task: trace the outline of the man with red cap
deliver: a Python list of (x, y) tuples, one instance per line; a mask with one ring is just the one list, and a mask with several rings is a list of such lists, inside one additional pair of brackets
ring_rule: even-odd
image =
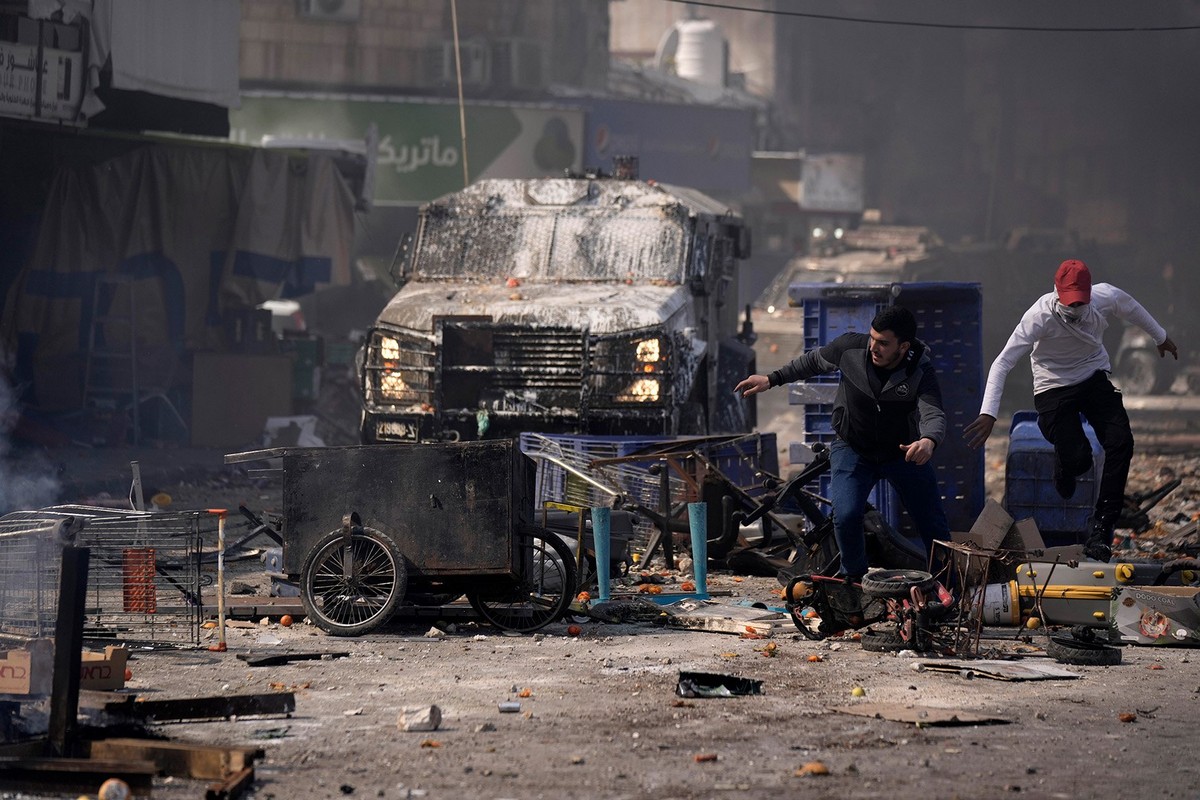
[(1075, 494), (1076, 478), (1092, 467), (1092, 450), (1082, 427), (1081, 414), (1093, 428), (1105, 454), (1095, 512), (1084, 550), (1086, 556), (1097, 561), (1109, 561), (1114, 527), (1124, 504), (1124, 493), (1133, 450), (1133, 439), (1129, 419), (1119, 393), (1107, 378), (1112, 366), (1102, 339), (1110, 316), (1143, 329), (1156, 342), (1160, 357), (1169, 352), (1177, 359), (1177, 347), (1160, 324), (1130, 295), (1109, 283), (1092, 284), (1090, 270), (1081, 260), (1063, 260), (1055, 276), (1055, 291), (1041, 296), (1026, 312), (990, 368), (979, 416), (963, 430), (970, 447), (980, 448), (993, 431), (1006, 378), (1016, 362), (1030, 353), (1034, 384), (1034, 401), (1040, 431), (1055, 449), (1055, 490), (1065, 499)]

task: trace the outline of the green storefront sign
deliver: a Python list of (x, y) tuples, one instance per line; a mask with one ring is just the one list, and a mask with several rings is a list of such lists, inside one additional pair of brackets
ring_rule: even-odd
[[(463, 147), (458, 106), (454, 103), (388, 98), (286, 96), (242, 94), (242, 108), (230, 112), (231, 140), (257, 145), (265, 136), (335, 140), (363, 139), (372, 123), (376, 126), (379, 140), (375, 176), (374, 201), (381, 205), (407, 205), (420, 203), (463, 188)], [(470, 182), (483, 178), (545, 177), (582, 166), (583, 111), (578, 109), (507, 105), (473, 104), (466, 106), (466, 154)]]

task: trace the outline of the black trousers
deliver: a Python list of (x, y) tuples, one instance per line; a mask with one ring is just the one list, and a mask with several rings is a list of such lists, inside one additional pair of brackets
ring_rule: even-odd
[(1064, 474), (1079, 476), (1092, 466), (1091, 446), (1083, 430), (1081, 415), (1093, 428), (1105, 454), (1105, 459), (1096, 506), (1096, 522), (1111, 525), (1119, 515), (1124, 503), (1124, 496), (1134, 443), (1129, 418), (1123, 404), (1120, 392), (1111, 384), (1105, 371), (1097, 371), (1090, 378), (1076, 385), (1051, 389), (1033, 396), (1039, 428), (1046, 439), (1054, 446), (1056, 459)]

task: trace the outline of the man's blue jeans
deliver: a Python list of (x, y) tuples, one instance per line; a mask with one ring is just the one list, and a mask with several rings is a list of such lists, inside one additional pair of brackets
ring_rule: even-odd
[(863, 525), (865, 509), (869, 494), (881, 479), (887, 480), (895, 490), (916, 527), (928, 553), (932, 551), (932, 540), (949, 540), (949, 526), (943, 509), (935, 471), (931, 463), (917, 465), (900, 458), (881, 463), (862, 458), (851, 446), (841, 440), (835, 440), (830, 447), (831, 475), (830, 498), (833, 507), (834, 531), (841, 555), (841, 574), (857, 578), (866, 573), (868, 566)]

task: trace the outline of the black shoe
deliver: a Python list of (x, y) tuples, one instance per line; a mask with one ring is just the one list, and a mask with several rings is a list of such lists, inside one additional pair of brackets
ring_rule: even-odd
[(1105, 563), (1109, 562), (1112, 556), (1112, 550), (1110, 546), (1099, 541), (1096, 541), (1085, 544), (1083, 553), (1086, 557), (1091, 560)]

